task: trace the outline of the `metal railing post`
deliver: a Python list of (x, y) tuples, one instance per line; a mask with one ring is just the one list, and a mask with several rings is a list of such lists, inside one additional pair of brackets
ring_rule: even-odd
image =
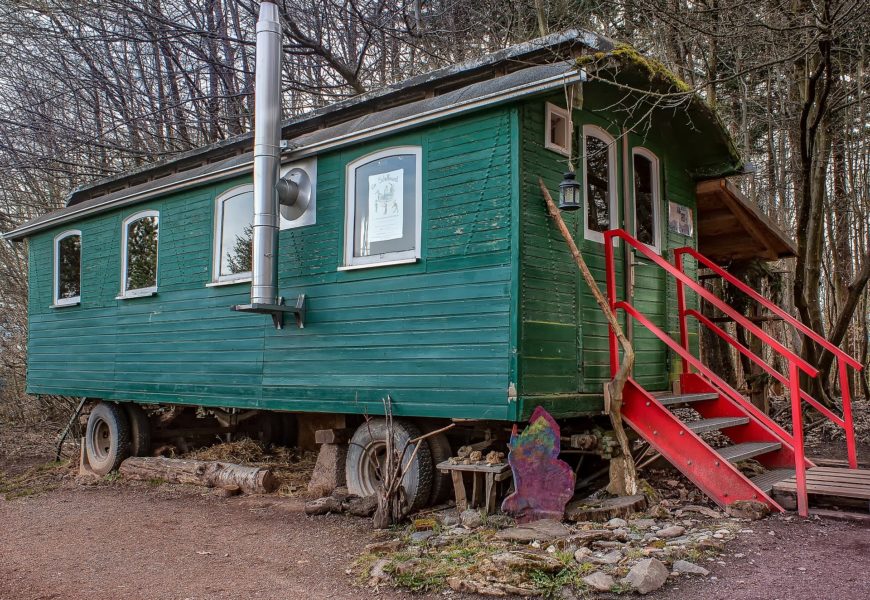
[[(681, 345), (687, 351), (689, 351), (688, 333), (687, 329), (686, 310), (685, 291), (683, 282), (676, 278), (676, 290), (677, 298)], [(675, 267), (681, 272), (683, 272), (683, 256), (681, 252), (675, 251)], [(689, 365), (687, 360), (683, 357), (682, 362), (682, 371), (685, 375), (689, 373)]]
[(851, 469), (858, 469), (855, 435), (851, 406), (851, 395), (850, 390), (849, 377), (846, 364), (842, 359), (838, 359), (838, 367), (842, 397), (843, 413), (843, 417), (847, 448), (848, 461)]
[[(612, 242), (613, 237), (610, 231), (604, 232), (605, 250), (605, 258), (606, 280), (608, 299), (611, 311), (616, 312), (615, 308), (616, 302), (616, 279), (613, 246)], [(618, 346), (616, 334), (612, 327), (608, 324), (609, 338), (610, 372), (611, 377), (615, 377), (619, 367)]]
[(790, 387), (790, 394), (793, 426), (792, 437), (795, 460), (796, 493), (799, 516), (808, 517), (808, 502), (806, 484), (806, 467), (804, 450), (802, 411), (800, 388), (800, 380), (798, 367), (793, 361), (789, 361)]

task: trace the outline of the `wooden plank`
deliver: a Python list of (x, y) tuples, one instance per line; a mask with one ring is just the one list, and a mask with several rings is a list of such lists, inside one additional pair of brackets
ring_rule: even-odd
[(483, 473), (492, 473), (499, 474), (504, 472), (510, 470), (510, 466), (506, 463), (491, 465), (485, 463), (479, 464), (454, 464), (449, 461), (443, 461), (436, 466), (437, 469), (443, 472), (453, 471)]
[(828, 518), (841, 520), (854, 521), (870, 525), (870, 514), (836, 510), (815, 508), (811, 508), (809, 511), (810, 514), (819, 516), (823, 518)]
[[(870, 488), (855, 488), (833, 484), (828, 484), (816, 483), (818, 484), (807, 485), (807, 493), (811, 495), (819, 495), (834, 496), (848, 498), (857, 498), (870, 500)], [(783, 481), (773, 485), (773, 490), (777, 492), (789, 492), (796, 493), (796, 483), (792, 481)]]
[(853, 469), (822, 466), (817, 466), (807, 471), (807, 473), (815, 472), (820, 473), (828, 473), (841, 474), (853, 478), (866, 478), (870, 479), (870, 470), (864, 469)]
[(467, 509), (467, 501), (464, 481), (462, 472), (455, 470), (450, 472), (451, 474), (454, 490), (457, 511), (461, 512)]

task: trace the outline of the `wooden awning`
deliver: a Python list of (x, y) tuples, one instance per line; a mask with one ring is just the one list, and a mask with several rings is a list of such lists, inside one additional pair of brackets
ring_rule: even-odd
[(698, 232), (698, 251), (718, 263), (725, 264), (755, 259), (768, 260), (796, 256), (796, 246), (786, 233), (753, 202), (744, 196), (732, 183), (724, 178), (697, 183), (696, 189), (698, 212), (697, 216)]

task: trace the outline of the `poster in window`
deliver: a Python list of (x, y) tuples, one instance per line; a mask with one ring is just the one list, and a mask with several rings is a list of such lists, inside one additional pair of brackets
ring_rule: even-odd
[(369, 219), (368, 228), (368, 242), (373, 243), (403, 238), (404, 176), (403, 168), (387, 172), (368, 176), (368, 215)]
[(688, 237), (693, 236), (693, 212), (691, 208), (671, 201), (669, 204), (669, 231)]

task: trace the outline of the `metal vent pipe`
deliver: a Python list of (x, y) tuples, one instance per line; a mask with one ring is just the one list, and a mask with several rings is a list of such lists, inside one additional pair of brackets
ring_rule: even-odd
[(273, 305), (278, 302), (277, 268), (279, 219), (276, 186), (279, 174), (281, 101), (281, 32), (278, 9), (274, 0), (261, 0), (256, 30), (257, 36), (256, 46), (254, 156), (253, 174), (254, 186), (254, 204), (251, 303)]

